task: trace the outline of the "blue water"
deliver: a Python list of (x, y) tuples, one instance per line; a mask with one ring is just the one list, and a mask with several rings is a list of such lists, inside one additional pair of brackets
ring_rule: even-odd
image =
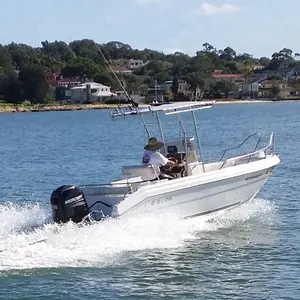
[[(253, 132), (259, 131), (266, 136), (265, 144), (271, 131), (275, 131), (276, 149), (282, 161), (256, 199), (238, 208), (211, 218), (196, 219), (183, 221), (172, 215), (151, 215), (125, 220), (111, 220), (90, 226), (78, 228), (71, 224), (61, 227), (50, 223), (49, 197), (52, 191), (61, 184), (82, 184), (106, 182), (119, 177), (122, 165), (138, 164), (146, 138), (138, 119), (111, 121), (107, 111), (89, 111), (0, 114), (0, 155), (1, 159), (0, 178), (0, 299), (201, 299), (300, 299), (300, 224), (299, 183), (300, 179), (299, 134), (300, 103), (290, 102), (286, 103), (272, 103), (219, 105), (197, 113), (205, 160), (220, 158), (223, 150), (236, 145)], [(168, 118), (164, 118), (167, 136), (176, 136), (179, 130)], [(249, 141), (248, 150), (253, 149), (256, 141)], [(152, 126), (154, 136), (156, 129)]]

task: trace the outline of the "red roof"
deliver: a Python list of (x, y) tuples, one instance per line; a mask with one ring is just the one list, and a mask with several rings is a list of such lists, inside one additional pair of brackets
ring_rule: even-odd
[(231, 78), (238, 78), (242, 76), (241, 74), (213, 74), (212, 76), (217, 79), (218, 78), (222, 78), (226, 79)]

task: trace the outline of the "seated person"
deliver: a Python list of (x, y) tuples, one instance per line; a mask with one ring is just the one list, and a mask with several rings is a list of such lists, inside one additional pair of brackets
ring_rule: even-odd
[[(142, 159), (143, 164), (150, 164), (154, 166), (159, 167), (162, 173), (167, 173), (165, 174), (160, 174), (159, 178), (161, 179), (170, 178), (168, 179), (175, 178), (174, 173), (180, 173), (184, 168), (184, 164), (180, 164), (170, 158), (169, 159), (164, 156), (159, 152), (156, 150), (159, 150), (163, 145), (163, 143), (159, 141), (154, 137), (153, 137), (148, 140), (148, 144), (144, 147), (145, 151), (143, 155), (143, 161)], [(169, 173), (169, 176), (165, 175)]]

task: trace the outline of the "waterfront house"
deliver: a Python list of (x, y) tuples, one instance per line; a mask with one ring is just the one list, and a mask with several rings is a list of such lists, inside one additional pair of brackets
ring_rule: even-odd
[(229, 80), (237, 84), (241, 83), (245, 81), (245, 78), (243, 74), (231, 74), (223, 73), (223, 71), (221, 70), (215, 70), (213, 74), (212, 75), (212, 80), (214, 81), (225, 80)]
[[(196, 90), (196, 94), (193, 93), (195, 92), (191, 90), (189, 84), (184, 80), (178, 80), (178, 94), (182, 94), (186, 97), (190, 98), (191, 99), (195, 98), (198, 99), (201, 97), (201, 91), (198, 87)], [(165, 81), (164, 88), (165, 86), (165, 94), (168, 94), (171, 90), (173, 82), (172, 80), (168, 81)]]
[(287, 81), (283, 80), (266, 80), (262, 82), (261, 81), (258, 93), (258, 97), (262, 98), (291, 99), (299, 99), (300, 97), (300, 83), (296, 82), (297, 83), (291, 83)]
[(70, 96), (72, 103), (76, 103), (97, 102), (103, 102), (108, 98), (117, 94), (112, 93), (109, 86), (105, 86), (105, 85), (93, 82), (86, 82), (70, 89)]
[(63, 77), (59, 72), (47, 72), (46, 75), (46, 80), (49, 86), (52, 87), (73, 87), (78, 85), (82, 82), (76, 77), (72, 77), (68, 78)]

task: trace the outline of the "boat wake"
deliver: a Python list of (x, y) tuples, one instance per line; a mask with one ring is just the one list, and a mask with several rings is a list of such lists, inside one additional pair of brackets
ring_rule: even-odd
[(255, 223), (263, 223), (270, 224), (277, 213), (273, 202), (262, 199), (256, 199), (250, 202), (230, 211), (220, 213), (210, 217), (183, 220), (175, 215), (145, 215), (128, 219), (111, 219), (85, 226), (79, 226), (73, 223), (62, 225), (52, 223), (49, 211), (37, 204), (16, 205), (12, 204), (0, 204), (0, 263), (0, 276), (2, 271), (41, 268), (80, 267), (99, 267), (112, 266), (124, 263), (127, 251), (141, 251), (183, 248), (191, 241), (201, 243), (202, 235), (212, 232), (217, 232), (223, 229), (234, 231), (238, 228)]

